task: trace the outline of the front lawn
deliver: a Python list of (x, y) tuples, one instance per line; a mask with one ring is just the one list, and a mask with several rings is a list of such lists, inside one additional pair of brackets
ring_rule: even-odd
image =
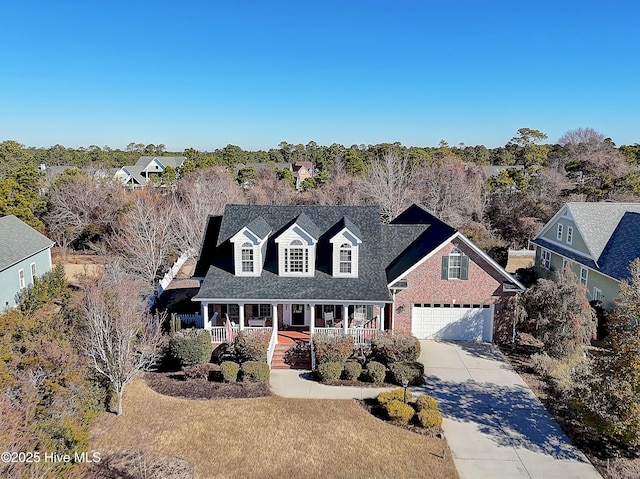
[(141, 450), (141, 456), (176, 458), (186, 461), (193, 467), (193, 477), (202, 479), (247, 477), (258, 478), (296, 477), (301, 479), (322, 477), (339, 478), (384, 478), (393, 477), (414, 478), (423, 477), (458, 478), (446, 440), (418, 435), (387, 424), (371, 415), (352, 400), (313, 400), (287, 399), (274, 396), (263, 398), (207, 401), (169, 397), (154, 392), (141, 380), (135, 380), (125, 392), (124, 415), (120, 417), (105, 413), (96, 423), (91, 448), (106, 457), (109, 453)]

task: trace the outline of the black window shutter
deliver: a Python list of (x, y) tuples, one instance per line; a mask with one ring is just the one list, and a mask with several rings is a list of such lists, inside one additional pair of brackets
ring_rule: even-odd
[(449, 260), (448, 256), (444, 256), (443, 255), (442, 260), (441, 279), (446, 280), (448, 280), (448, 260)]
[(465, 255), (464, 254), (461, 258), (461, 279), (464, 280), (468, 280), (469, 259), (469, 257)]

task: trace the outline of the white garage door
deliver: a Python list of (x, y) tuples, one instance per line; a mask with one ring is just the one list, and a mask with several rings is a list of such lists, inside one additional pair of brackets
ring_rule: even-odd
[(463, 305), (413, 304), (412, 309), (412, 334), (420, 339), (467, 340), (492, 341), (493, 317), (493, 308), (489, 305)]

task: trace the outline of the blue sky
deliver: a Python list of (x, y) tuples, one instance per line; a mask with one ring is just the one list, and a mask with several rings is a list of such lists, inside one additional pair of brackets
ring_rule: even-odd
[(233, 1), (9, 0), (0, 2), (0, 140), (13, 139), (30, 146), (47, 147), (57, 143), (72, 147), (95, 145), (122, 149), (130, 142), (165, 144), (171, 152), (190, 147), (208, 151), (233, 143), (245, 149), (270, 149), (282, 142), (353, 145), (398, 141), (406, 145), (434, 146), (442, 139), (452, 144), (503, 146), (522, 127), (540, 129), (554, 142), (567, 130), (592, 126), (620, 145), (640, 142), (640, 27), (640, 4), (635, 1), (455, 1), (305, 1)]

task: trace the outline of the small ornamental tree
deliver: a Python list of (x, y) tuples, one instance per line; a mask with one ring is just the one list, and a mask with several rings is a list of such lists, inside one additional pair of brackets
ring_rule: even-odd
[(531, 288), (522, 295), (520, 305), (520, 328), (529, 329), (535, 337), (543, 342), (545, 351), (552, 357), (559, 358), (571, 355), (583, 349), (595, 335), (596, 329), (595, 315), (587, 299), (584, 286), (579, 283), (574, 273), (568, 268), (557, 273), (555, 280), (541, 279)]
[(640, 259), (635, 259), (629, 266), (631, 277), (621, 283), (619, 296), (611, 316), (610, 327), (610, 339), (613, 354), (598, 358), (593, 375), (583, 379), (590, 384), (576, 396), (585, 415), (599, 430), (616, 439), (636, 447), (640, 445)]

